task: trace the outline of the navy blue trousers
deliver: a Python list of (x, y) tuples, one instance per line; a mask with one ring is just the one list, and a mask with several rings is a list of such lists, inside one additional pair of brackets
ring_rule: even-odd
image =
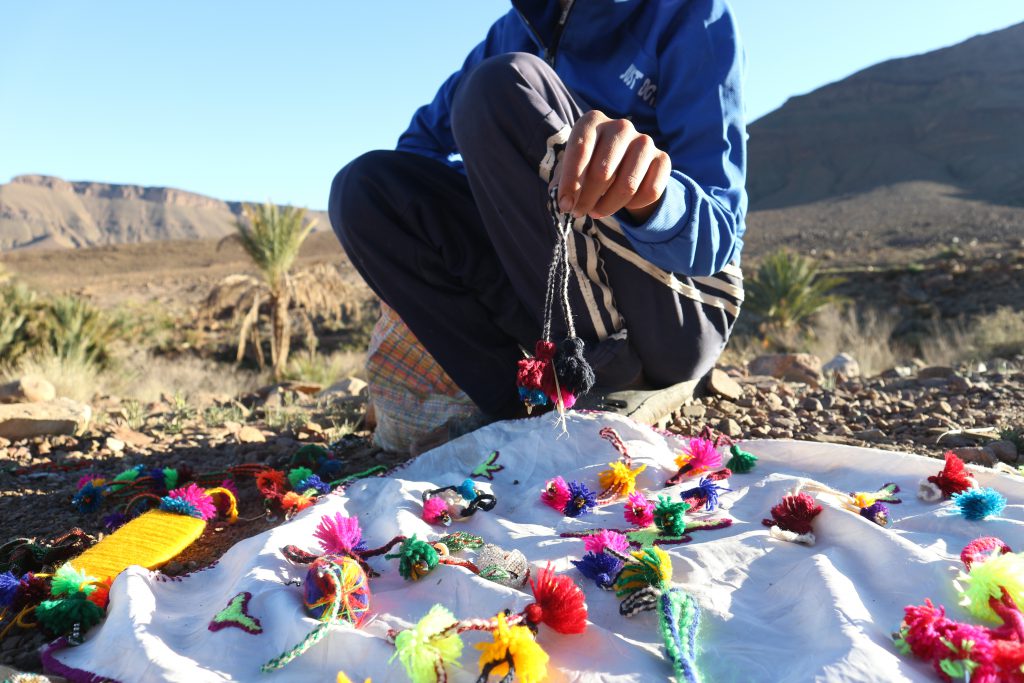
[[(463, 78), (453, 101), (451, 127), (466, 168), (464, 174), (434, 159), (408, 152), (374, 150), (347, 164), (334, 179), (328, 206), (332, 226), (355, 267), (375, 293), (392, 307), (459, 387), (487, 414), (499, 418), (515, 415), (520, 407), (515, 382), (516, 361), (540, 338), (548, 267), (556, 235), (548, 204), (547, 186), (554, 163), (583, 108), (546, 63), (532, 55), (513, 53), (488, 59)], [(568, 247), (571, 269), (569, 292), (577, 335), (583, 339), (600, 387), (612, 389), (641, 385), (657, 387), (697, 378), (708, 372), (723, 349), (742, 300), (742, 276), (734, 266), (705, 279), (664, 272), (636, 255), (615, 220), (577, 220)], [(555, 315), (553, 339), (565, 337), (565, 321)]]

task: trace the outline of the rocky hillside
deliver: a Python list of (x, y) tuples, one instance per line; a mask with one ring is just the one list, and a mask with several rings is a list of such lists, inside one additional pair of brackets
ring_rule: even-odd
[(773, 242), (781, 238), (799, 247), (836, 242), (841, 251), (861, 245), (902, 247), (955, 238), (994, 242), (1024, 235), (1024, 126), (1024, 23), (925, 54), (888, 61), (794, 99), (750, 126), (749, 188), (751, 197), (751, 239), (756, 250), (760, 236)]
[[(15, 177), (9, 184), (0, 184), (0, 250), (31, 248), (72, 248), (155, 241), (222, 237), (232, 231), (234, 222), (242, 210), (241, 202), (227, 202), (176, 189), (84, 182), (70, 182), (50, 176), (26, 175)], [(321, 230), (330, 227), (326, 216), (321, 212), (311, 212)]]

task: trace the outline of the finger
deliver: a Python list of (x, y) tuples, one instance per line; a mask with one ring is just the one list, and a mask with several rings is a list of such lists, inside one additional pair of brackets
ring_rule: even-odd
[(562, 158), (559, 182), (559, 207), (564, 212), (569, 212), (575, 206), (580, 189), (582, 174), (590, 159), (597, 136), (597, 125), (602, 114), (596, 111), (590, 111), (583, 115), (575, 124), (571, 132)]
[(646, 207), (656, 202), (661, 198), (670, 179), (671, 165), (671, 158), (663, 151), (655, 155), (641, 184), (631, 200), (624, 207), (633, 210)]
[(622, 119), (603, 122), (598, 128), (598, 135), (592, 156), (583, 174), (582, 184), (573, 213), (577, 216), (588, 215), (598, 201), (613, 183), (619, 166), (627, 151), (631, 142), (636, 136), (636, 132), (631, 123)]
[(641, 136), (631, 143), (617, 170), (614, 181), (588, 214), (593, 218), (600, 218), (613, 214), (631, 202), (639, 189), (658, 150), (648, 136)]

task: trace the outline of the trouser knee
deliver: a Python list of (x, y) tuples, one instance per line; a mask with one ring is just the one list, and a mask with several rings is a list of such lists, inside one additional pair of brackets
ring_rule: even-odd
[(378, 188), (386, 181), (394, 152), (388, 151), (370, 151), (356, 158), (339, 171), (332, 184), (328, 206), (328, 213), (332, 227), (340, 242), (350, 256), (355, 256), (379, 233), (378, 229), (382, 198)]

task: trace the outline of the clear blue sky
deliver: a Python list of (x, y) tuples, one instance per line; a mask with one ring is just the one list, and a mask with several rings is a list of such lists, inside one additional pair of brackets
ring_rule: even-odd
[[(429, 100), (442, 80), (455, 69), (493, 20), (509, 9), (509, 0), (402, 0), (297, 2), (186, 0), (160, 3), (119, 0), (93, 2), (0, 0), (0, 182), (22, 173), (44, 173), (71, 179), (179, 187), (225, 199), (265, 200), (323, 209), (332, 176), (346, 161), (366, 150), (392, 147), (416, 106)], [(748, 53), (747, 105), (751, 121), (781, 105), (785, 100), (888, 58), (920, 53), (1024, 21), (1023, 0), (731, 0)]]

